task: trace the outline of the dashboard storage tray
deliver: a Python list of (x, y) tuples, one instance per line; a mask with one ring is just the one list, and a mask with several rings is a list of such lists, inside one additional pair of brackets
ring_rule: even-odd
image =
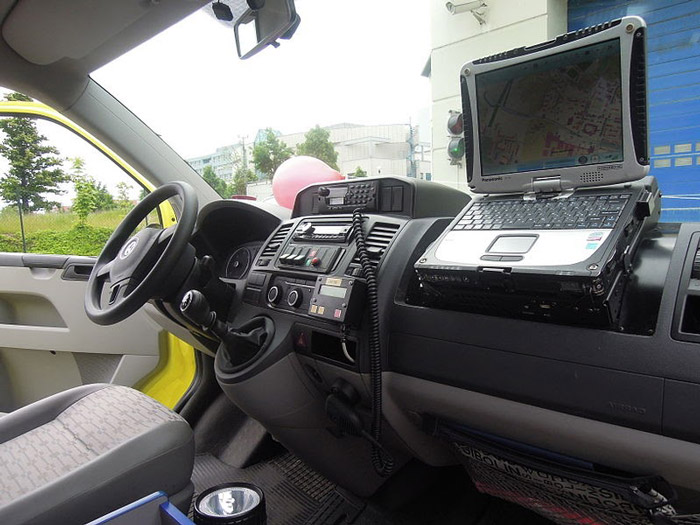
[(434, 434), (450, 443), (479, 491), (525, 507), (560, 525), (577, 525), (585, 522), (606, 525), (692, 524), (700, 524), (700, 514), (679, 514), (671, 503), (675, 498), (675, 490), (660, 476), (635, 476), (617, 472), (611, 473), (586, 462), (492, 436), (437, 420), (432, 430)]

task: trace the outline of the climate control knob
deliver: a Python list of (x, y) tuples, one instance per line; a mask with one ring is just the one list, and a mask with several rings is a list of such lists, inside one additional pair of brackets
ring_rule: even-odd
[(267, 295), (267, 299), (270, 304), (277, 304), (280, 300), (282, 295), (282, 291), (281, 287), (277, 285), (272, 285), (268, 291)]
[(298, 288), (293, 288), (287, 296), (287, 304), (292, 307), (296, 308), (296, 307), (300, 306), (303, 300), (303, 294), (302, 290)]

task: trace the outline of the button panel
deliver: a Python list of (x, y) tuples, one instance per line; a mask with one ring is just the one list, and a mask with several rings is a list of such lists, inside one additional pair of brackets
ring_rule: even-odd
[(364, 282), (352, 278), (323, 276), (318, 278), (308, 310), (309, 315), (331, 321), (356, 325), (360, 322), (364, 310), (365, 290)]
[(319, 273), (327, 273), (333, 266), (342, 248), (335, 246), (321, 246), (289, 244), (278, 257), (278, 266), (283, 267), (292, 267), (310, 272)]

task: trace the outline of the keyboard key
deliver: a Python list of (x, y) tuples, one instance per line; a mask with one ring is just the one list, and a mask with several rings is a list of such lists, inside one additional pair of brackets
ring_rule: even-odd
[(618, 211), (623, 209), (624, 207), (624, 203), (610, 203), (602, 210), (605, 211)]

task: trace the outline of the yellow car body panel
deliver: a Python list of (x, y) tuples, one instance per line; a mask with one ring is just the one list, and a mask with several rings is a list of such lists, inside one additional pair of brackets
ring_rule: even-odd
[(188, 390), (195, 376), (196, 366), (194, 351), (193, 347), (172, 334), (168, 332), (162, 332), (159, 340), (160, 360), (156, 369), (138, 383), (135, 388), (154, 398), (169, 408), (174, 408), (177, 403)]
[[(170, 408), (174, 407), (177, 402), (188, 390), (195, 376), (196, 366), (193, 347), (169, 333), (163, 332), (159, 341), (160, 353), (160, 360), (157, 368), (137, 384), (137, 388)], [(38, 102), (16, 101), (0, 101), (0, 116), (23, 116), (41, 118), (61, 125), (80, 136), (101, 151), (121, 168), (142, 187), (151, 192), (156, 187), (145, 178), (116, 153), (91, 134), (49, 106)], [(164, 224), (170, 225), (176, 222), (177, 218), (171, 205), (167, 201), (160, 204), (160, 213)]]

